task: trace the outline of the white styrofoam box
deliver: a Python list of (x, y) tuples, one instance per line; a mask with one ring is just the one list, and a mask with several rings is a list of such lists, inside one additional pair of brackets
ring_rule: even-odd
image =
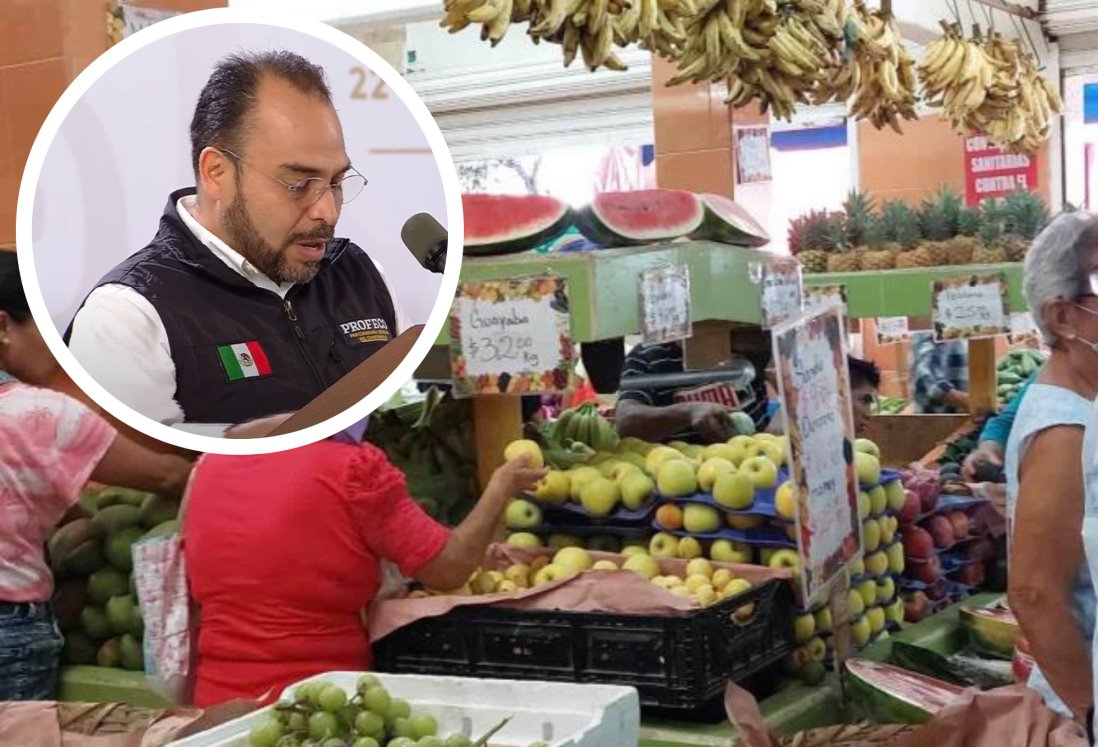
[[(499, 723), (507, 715), (513, 719), (489, 741), (490, 747), (524, 747), (540, 740), (554, 747), (634, 747), (638, 742), (640, 719), (639, 695), (630, 687), (560, 683), (372, 673), (377, 677), (392, 696), (409, 701), (414, 710), (436, 716), (442, 737), (458, 732), (476, 740)], [(268, 719), (268, 707), (190, 737), (171, 743), (172, 747), (247, 747), (247, 736), (252, 727)], [(350, 695), (354, 694), (358, 680), (365, 672), (329, 672), (302, 681), (325, 681), (340, 686)], [(290, 700), (296, 683), (284, 691), (282, 700)]]

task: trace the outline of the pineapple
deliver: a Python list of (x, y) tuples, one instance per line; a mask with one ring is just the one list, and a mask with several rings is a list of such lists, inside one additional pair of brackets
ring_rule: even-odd
[(1006, 213), (1004, 203), (996, 199), (988, 199), (981, 204), (981, 226), (979, 234), (979, 244), (974, 250), (972, 262), (976, 264), (999, 264), (1007, 261), (1007, 254), (1002, 245), (1003, 231), (1003, 225)]
[(828, 254), (833, 244), (833, 232), (831, 216), (825, 211), (811, 211), (806, 215), (792, 221), (789, 229), (788, 240), (791, 253), (800, 261), (806, 273), (821, 273), (827, 271)]
[(1005, 235), (1000, 243), (1006, 253), (1009, 262), (1022, 262), (1033, 240), (1049, 222), (1049, 212), (1042, 200), (1031, 192), (1017, 191), (1006, 196), (1002, 203)]
[(861, 269), (861, 262), (864, 251), (853, 247), (848, 241), (848, 222), (846, 213), (840, 212), (829, 213), (829, 239), (828, 272), (842, 273), (855, 272)]
[(982, 224), (982, 220), (981, 211), (977, 208), (969, 208), (967, 207), (961, 210), (958, 221), (958, 235), (966, 237), (977, 237)]
[(933, 266), (931, 253), (924, 244), (914, 249), (902, 252), (897, 256), (896, 263), (896, 267), (901, 269), (924, 268)]
[(975, 250), (979, 245), (978, 239), (970, 236), (960, 235), (947, 242), (950, 264), (955, 265), (964, 265), (972, 263)]
[(957, 235), (960, 215), (963, 208), (963, 198), (948, 187), (942, 186), (933, 198), (924, 200), (920, 207), (918, 216), (921, 231), (929, 242), (926, 247), (934, 266), (943, 266), (950, 263), (949, 248), (946, 242)]
[[(885, 235), (888, 241), (898, 244), (905, 250), (911, 250), (917, 247), (922, 238), (918, 215), (911, 207), (901, 201), (889, 201), (882, 206), (881, 217)], [(928, 252), (923, 251), (914, 257), (908, 257), (907, 262), (918, 260), (919, 264), (913, 266), (930, 266), (931, 259)], [(897, 267), (902, 266), (897, 257)]]
[(870, 233), (875, 219), (873, 199), (866, 193), (851, 189), (843, 206), (845, 243), (849, 246), (860, 247), (868, 243)]
[(885, 225), (880, 216), (874, 216), (871, 221), (867, 233), (867, 248), (862, 260), (862, 270), (876, 271), (894, 269), (896, 264), (896, 255), (902, 249), (894, 244), (889, 244)]

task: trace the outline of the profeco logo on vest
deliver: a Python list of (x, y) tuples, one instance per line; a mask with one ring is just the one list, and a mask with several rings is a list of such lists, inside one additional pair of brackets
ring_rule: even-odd
[(350, 321), (340, 324), (339, 328), (349, 346), (390, 341), (391, 335), (387, 322), (382, 318), (370, 318)]

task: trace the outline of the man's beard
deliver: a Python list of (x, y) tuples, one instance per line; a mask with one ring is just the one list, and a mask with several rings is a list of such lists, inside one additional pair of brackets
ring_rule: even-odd
[(277, 249), (259, 235), (251, 220), (249, 211), (242, 191), (238, 191), (222, 217), (222, 227), (230, 241), (233, 248), (276, 284), (292, 283), (297, 284), (310, 282), (319, 270), (319, 262), (308, 262), (301, 268), (289, 266), (286, 261), (285, 250), (294, 243), (315, 241), (319, 239), (330, 240), (335, 233), (331, 227), (325, 226), (308, 233), (297, 233), (290, 236), (281, 250)]

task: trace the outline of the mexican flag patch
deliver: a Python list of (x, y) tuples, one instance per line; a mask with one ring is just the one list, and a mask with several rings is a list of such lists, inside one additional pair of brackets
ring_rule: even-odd
[(266, 376), (271, 374), (271, 368), (265, 352), (257, 340), (230, 345), (220, 346), (217, 350), (220, 359), (229, 381)]

